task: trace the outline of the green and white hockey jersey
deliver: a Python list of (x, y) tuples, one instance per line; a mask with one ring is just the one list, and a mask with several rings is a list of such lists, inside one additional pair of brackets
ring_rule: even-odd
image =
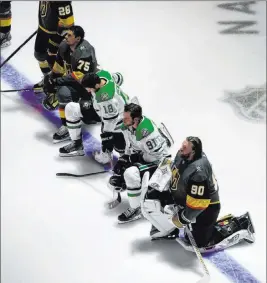
[(167, 145), (166, 139), (161, 135), (155, 123), (144, 115), (141, 121), (136, 129), (131, 128), (133, 127), (128, 127), (123, 124), (121, 128), (123, 132), (125, 138), (126, 144), (125, 154), (130, 155), (135, 152), (140, 152), (144, 160), (149, 163), (152, 162), (161, 161), (165, 156), (169, 155), (169, 148)]
[(102, 80), (103, 78), (106, 82), (105, 85), (100, 88), (100, 89), (96, 91), (92, 91), (93, 101), (93, 105), (96, 111), (100, 117), (103, 123), (103, 132), (121, 132), (121, 126), (123, 122), (123, 117), (124, 107), (126, 103), (129, 103), (129, 98), (120, 88), (114, 81), (112, 77), (112, 74), (105, 70), (101, 70), (96, 73)]

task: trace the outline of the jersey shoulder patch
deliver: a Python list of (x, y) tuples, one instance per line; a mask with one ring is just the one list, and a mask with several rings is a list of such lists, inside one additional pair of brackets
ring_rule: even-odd
[(77, 60), (84, 58), (94, 57), (95, 56), (95, 52), (94, 48), (88, 41), (84, 40), (83, 41), (83, 42), (77, 46), (75, 50), (72, 55), (72, 56)]
[(154, 131), (154, 126), (152, 121), (144, 116), (142, 121), (141, 122), (138, 126), (136, 130), (136, 140), (139, 141), (148, 136)]
[(192, 171), (193, 173), (191, 179), (192, 177), (192, 181), (198, 182), (202, 182), (207, 179), (209, 178), (209, 172), (211, 172), (210, 168), (210, 164), (207, 161), (206, 157), (202, 157), (191, 164), (190, 167), (192, 166)]

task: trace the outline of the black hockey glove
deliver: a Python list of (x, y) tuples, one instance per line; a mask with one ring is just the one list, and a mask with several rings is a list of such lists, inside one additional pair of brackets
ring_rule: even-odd
[(56, 91), (56, 86), (55, 81), (52, 76), (53, 75), (47, 75), (44, 77), (44, 81), (43, 85), (44, 83), (43, 89), (45, 94), (55, 93)]
[(56, 93), (48, 93), (44, 99), (42, 103), (43, 106), (46, 110), (51, 111), (57, 109), (57, 108), (59, 104), (59, 103), (56, 97)]
[(113, 150), (114, 144), (113, 137), (113, 133), (109, 132), (104, 132), (100, 135), (102, 142), (102, 151), (105, 152), (107, 151), (112, 152)]
[(185, 226), (189, 225), (192, 222), (184, 216), (185, 209), (180, 209), (177, 214), (172, 217), (172, 221), (175, 226), (180, 229), (185, 228)]
[(144, 163), (144, 161), (141, 154), (139, 153), (134, 153), (130, 155), (130, 160), (132, 164), (139, 163)]
[(114, 174), (119, 175), (123, 175), (123, 174), (127, 168), (131, 166), (130, 156), (128, 155), (122, 155), (118, 160), (113, 169)]

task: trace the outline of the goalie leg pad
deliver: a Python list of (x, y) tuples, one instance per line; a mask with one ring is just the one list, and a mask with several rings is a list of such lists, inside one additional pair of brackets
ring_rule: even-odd
[(169, 218), (172, 217), (168, 214), (165, 214), (162, 212), (161, 205), (159, 200), (150, 200), (146, 199), (142, 205), (142, 213), (145, 218), (155, 227), (156, 227), (159, 232), (152, 235), (151, 236), (152, 238), (163, 237), (168, 235), (177, 228), (170, 222), (169, 223)]
[(80, 107), (79, 103), (71, 102), (67, 104), (65, 108), (66, 122), (71, 139), (75, 141), (81, 139), (81, 134), (82, 122), (81, 118), (82, 116)]

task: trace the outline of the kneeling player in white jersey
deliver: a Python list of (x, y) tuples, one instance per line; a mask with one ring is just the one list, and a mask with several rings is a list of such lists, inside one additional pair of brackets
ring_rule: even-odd
[(118, 216), (119, 223), (129, 222), (140, 218), (141, 216), (140, 204), (141, 190), (141, 180), (144, 173), (148, 171), (152, 174), (157, 168), (160, 161), (165, 157), (169, 155), (169, 148), (173, 142), (167, 131), (163, 132), (166, 128), (159, 129), (153, 121), (143, 115), (141, 106), (131, 103), (124, 107), (124, 113), (123, 124), (121, 128), (125, 137), (126, 145), (125, 154), (119, 158), (113, 170), (114, 174), (109, 181), (109, 187), (113, 190), (115, 198), (109, 203), (109, 208), (113, 208), (121, 202), (120, 192), (126, 189), (127, 191), (130, 207), (125, 212)]
[(223, 249), (238, 243), (239, 241), (244, 240), (250, 243), (254, 243), (254, 228), (249, 213), (247, 213), (239, 217), (235, 217), (230, 214), (217, 220), (221, 208), (218, 190), (218, 185), (211, 165), (205, 154), (202, 150), (202, 141), (197, 137), (190, 137), (186, 138), (172, 163), (170, 159), (165, 159), (161, 164), (149, 181), (147, 176), (144, 177), (144, 181), (142, 185), (144, 191), (147, 191), (146, 196), (141, 202), (142, 212), (144, 216), (152, 225), (150, 235), (152, 239), (169, 238), (175, 238), (187, 250), (193, 251), (186, 233), (184, 239), (178, 237), (181, 231), (186, 232), (185, 227), (189, 227), (197, 245), (201, 252)]
[[(112, 153), (113, 149), (122, 154), (124, 153), (125, 145), (124, 137), (120, 128), (123, 121), (122, 118), (124, 106), (128, 102), (129, 98), (119, 87), (123, 80), (122, 76), (118, 73), (112, 74), (105, 70), (101, 70), (96, 73), (90, 73), (85, 75), (82, 81), (82, 85), (88, 90), (88, 94), (92, 95), (93, 106), (102, 121), (102, 130), (101, 132), (102, 148), (101, 152), (97, 152), (93, 153), (95, 160), (100, 163), (105, 164), (110, 162), (112, 158)], [(91, 101), (89, 99), (79, 103), (71, 102), (66, 105), (65, 112), (68, 130), (73, 143), (61, 148), (60, 149), (60, 156), (80, 156), (84, 155), (84, 148), (83, 148), (81, 131), (82, 123), (82, 118), (86, 124), (86, 120), (90, 121), (90, 117), (86, 117), (91, 113), (86, 109), (90, 109), (90, 105)]]

